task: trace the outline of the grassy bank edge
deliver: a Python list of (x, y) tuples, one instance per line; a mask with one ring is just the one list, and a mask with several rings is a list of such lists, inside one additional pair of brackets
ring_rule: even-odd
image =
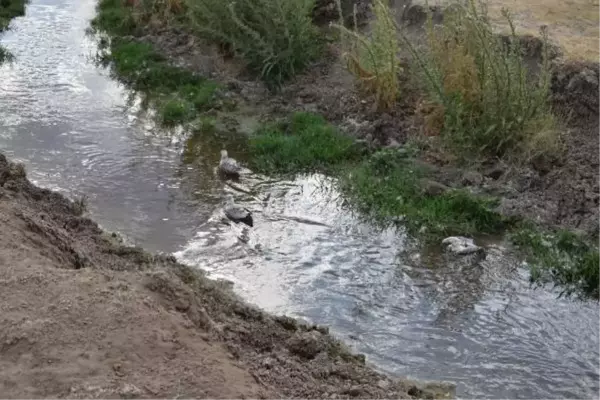
[[(322, 172), (338, 178), (338, 188), (344, 196), (344, 205), (366, 218), (383, 226), (390, 225), (400, 226), (413, 236), (426, 241), (434, 241), (450, 235), (508, 234), (513, 243), (519, 247), (532, 266), (532, 279), (538, 283), (553, 282), (564, 289), (563, 293), (598, 298), (597, 262), (594, 270), (593, 261), (598, 259), (598, 248), (589, 241), (562, 231), (554, 232), (527, 222), (505, 217), (495, 211), (498, 199), (475, 195), (465, 190), (450, 189), (438, 184), (423, 166), (414, 162), (416, 155), (406, 148), (374, 151), (364, 149), (316, 114), (297, 113), (282, 123), (265, 125), (250, 138), (252, 166), (256, 171), (272, 174), (290, 174), (306, 172)], [(167, 126), (191, 122), (218, 104), (218, 84), (197, 76), (186, 70), (173, 66), (149, 44), (135, 39), (143, 33), (135, 23), (130, 9), (119, 0), (101, 0), (98, 5), (98, 14), (92, 22), (93, 30), (104, 35), (103, 44), (108, 51), (103, 53), (102, 60), (111, 65), (116, 78), (135, 91), (144, 94), (156, 108), (159, 122)]]
[(345, 205), (371, 220), (383, 225), (402, 225), (411, 235), (430, 240), (437, 240), (449, 235), (485, 233), (492, 234), (500, 232), (510, 221), (491, 211), (496, 199), (470, 194), (463, 190), (452, 190), (434, 181), (425, 167), (416, 165), (414, 161), (415, 153), (406, 148), (396, 149), (369, 150), (342, 133), (319, 115), (299, 112), (292, 115), (288, 120), (276, 125), (265, 126), (250, 138), (251, 163), (254, 169), (263, 173), (288, 174), (312, 172), (323, 172), (338, 178), (338, 188), (345, 197)]
[(127, 7), (122, 0), (100, 0), (97, 6), (97, 15), (91, 22), (91, 28), (89, 33), (98, 35), (100, 43), (97, 59), (103, 65), (110, 66), (113, 76), (136, 94), (141, 95), (144, 103), (155, 109), (157, 122), (167, 127), (192, 123), (201, 118), (203, 114), (214, 109), (226, 106), (220, 97), (220, 86), (215, 82), (185, 69), (172, 65), (168, 59), (156, 51), (152, 44), (139, 40), (143, 30), (134, 21), (131, 7)]
[(251, 163), (254, 169), (262, 173), (289, 174), (312, 172), (324, 172), (337, 178), (337, 185), (344, 198), (344, 205), (370, 221), (385, 226), (393, 225), (403, 228), (411, 235), (425, 242), (438, 241), (447, 236), (454, 235), (508, 234), (510, 240), (526, 258), (531, 270), (531, 281), (539, 286), (549, 282), (561, 288), (561, 295), (576, 295), (582, 298), (598, 298), (599, 264), (598, 246), (588, 239), (566, 230), (552, 230), (518, 218), (506, 218), (495, 210), (499, 199), (473, 194), (463, 189), (450, 189), (436, 182), (425, 166), (416, 162), (416, 152), (407, 147), (369, 151), (358, 146), (354, 140), (346, 136), (320, 116), (308, 113), (296, 113), (282, 124), (265, 126), (250, 138)]
[[(25, 14), (25, 7), (29, 0), (8, 0), (0, 2), (0, 33), (4, 32), (5, 30), (9, 29), (9, 25), (12, 19), (21, 16)], [(6, 61), (11, 61), (13, 57), (11, 53), (6, 49), (0, 45), (0, 64)]]
[(0, 33), (8, 29), (10, 23), (13, 18), (25, 15), (25, 7), (29, 0), (8, 0), (6, 1), (0, 2)]

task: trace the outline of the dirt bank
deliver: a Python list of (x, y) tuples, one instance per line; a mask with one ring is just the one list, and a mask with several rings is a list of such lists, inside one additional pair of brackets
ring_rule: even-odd
[(4, 398), (171, 398), (175, 397), (246, 398), (389, 398), (440, 397), (454, 392), (451, 387), (442, 385), (425, 387), (406, 381), (393, 380), (364, 365), (364, 357), (351, 354), (322, 327), (304, 325), (290, 318), (269, 315), (240, 301), (227, 283), (210, 280), (197, 271), (179, 264), (171, 257), (149, 254), (139, 249), (123, 246), (117, 237), (105, 233), (91, 220), (81, 216), (81, 206), (54, 192), (36, 187), (27, 180), (23, 166), (10, 163), (0, 153), (0, 289), (2, 293), (0, 300), (0, 392)]

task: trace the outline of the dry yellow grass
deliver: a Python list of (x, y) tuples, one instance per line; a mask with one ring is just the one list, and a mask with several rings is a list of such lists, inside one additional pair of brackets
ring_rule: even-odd
[[(489, 14), (494, 24), (501, 30), (509, 29), (501, 15), (502, 8), (507, 8), (511, 13), (519, 34), (527, 34), (538, 35), (540, 26), (547, 25), (549, 29), (549, 34), (552, 41), (560, 46), (567, 58), (579, 60), (589, 60), (598, 61), (600, 53), (599, 27), (600, 21), (598, 0), (533, 0), (529, 1), (517, 0), (487, 0)], [(444, 6), (453, 0), (439, 0), (437, 3)], [(429, 1), (431, 5), (436, 1)]]

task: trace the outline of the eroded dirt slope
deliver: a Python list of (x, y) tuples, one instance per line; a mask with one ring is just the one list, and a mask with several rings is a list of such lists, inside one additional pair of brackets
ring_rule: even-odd
[(92, 221), (79, 215), (80, 207), (56, 193), (36, 187), (27, 180), (23, 166), (10, 163), (0, 153), (0, 376), (0, 392), (4, 398), (64, 397), (69, 398), (272, 398), (291, 397), (314, 398), (398, 398), (451, 396), (452, 387), (441, 385), (426, 387), (409, 382), (392, 380), (365, 366), (363, 357), (351, 354), (322, 327), (303, 325), (292, 319), (268, 315), (240, 301), (226, 283), (209, 280), (196, 271), (176, 263), (172, 257), (150, 255), (139, 249), (123, 246), (118, 239), (105, 233)]

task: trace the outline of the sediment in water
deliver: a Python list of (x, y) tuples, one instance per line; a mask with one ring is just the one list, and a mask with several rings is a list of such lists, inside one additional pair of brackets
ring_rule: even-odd
[(202, 397), (227, 398), (434, 398), (454, 396), (452, 385), (425, 385), (387, 377), (366, 366), (363, 356), (353, 354), (324, 327), (305, 324), (288, 317), (273, 316), (243, 302), (232, 291), (229, 283), (208, 279), (202, 271), (179, 264), (172, 256), (150, 254), (141, 249), (123, 245), (118, 236), (103, 232), (96, 223), (82, 215), (82, 204), (73, 202), (55, 192), (37, 187), (27, 180), (24, 167), (10, 162), (0, 153), (0, 274), (2, 321), (0, 325), (0, 391), (4, 397), (133, 398)]

